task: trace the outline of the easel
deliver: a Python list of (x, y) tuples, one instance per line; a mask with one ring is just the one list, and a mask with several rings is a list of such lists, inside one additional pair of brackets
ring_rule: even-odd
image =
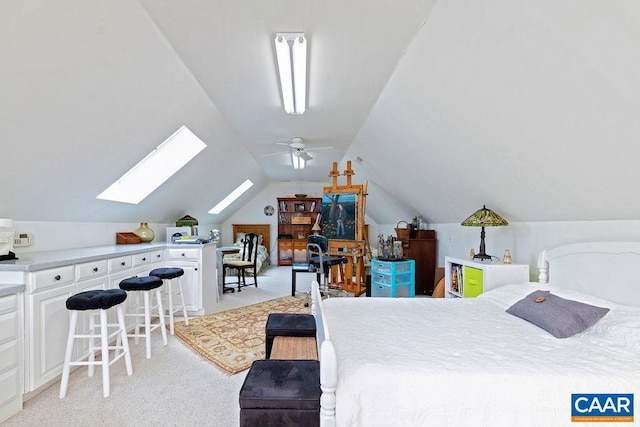
[(347, 181), (346, 185), (339, 186), (337, 181), (340, 174), (337, 167), (337, 162), (333, 162), (333, 168), (329, 175), (332, 179), (332, 186), (323, 188), (323, 194), (355, 194), (357, 202), (356, 225), (356, 236), (355, 240), (332, 239), (328, 241), (329, 249), (328, 254), (334, 256), (346, 256), (348, 262), (344, 267), (344, 277), (338, 282), (337, 266), (332, 268), (331, 275), (331, 284), (340, 286), (346, 291), (358, 296), (366, 291), (366, 279), (364, 259), (365, 255), (365, 250), (369, 247), (367, 238), (364, 232), (366, 197), (366, 183), (361, 185), (354, 185), (351, 178), (355, 174), (351, 167), (351, 161), (347, 161), (347, 168), (343, 173)]

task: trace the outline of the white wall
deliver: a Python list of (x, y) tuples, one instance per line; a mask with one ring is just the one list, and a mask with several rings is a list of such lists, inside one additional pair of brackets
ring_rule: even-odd
[[(140, 223), (99, 223), (77, 222), (54, 222), (20, 221), (13, 221), (15, 232), (26, 233), (32, 233), (34, 237), (34, 246), (13, 248), (16, 254), (53, 250), (96, 246), (111, 245), (116, 244), (116, 232), (132, 232), (139, 228)], [(148, 223), (148, 226), (156, 233), (153, 242), (165, 241), (165, 228), (171, 224)]]
[[(640, 221), (628, 221), (529, 222), (525, 223), (511, 223), (506, 227), (491, 227), (485, 228), (486, 253), (502, 258), (505, 248), (510, 250), (514, 263), (529, 263), (532, 281), (537, 277), (537, 256), (540, 251), (565, 244), (587, 241), (640, 241)], [(115, 244), (115, 233), (119, 231), (133, 231), (139, 227), (139, 223), (86, 223), (18, 221), (14, 220), (15, 231), (33, 233), (35, 242), (33, 246), (13, 249), (16, 254), (71, 248), (107, 245)], [(276, 216), (266, 217), (263, 212), (264, 206), (275, 205), (276, 197), (302, 192), (314, 197), (321, 193), (312, 191), (312, 183), (306, 190), (298, 184), (281, 183), (270, 186), (240, 209), (225, 224), (200, 224), (201, 234), (208, 233), (210, 228), (219, 228), (223, 233), (221, 244), (232, 244), (231, 227), (232, 223), (271, 223), (271, 244), (272, 263), (276, 264), (277, 227)], [(480, 240), (480, 228), (463, 226), (455, 224), (430, 224), (428, 228), (436, 230), (438, 241), (437, 266), (444, 266), (444, 256), (468, 257), (471, 248), (478, 252)], [(371, 242), (375, 243), (376, 234), (395, 235), (395, 224), (380, 224), (370, 223), (367, 217)], [(150, 227), (157, 233), (154, 242), (165, 241), (165, 228), (176, 224), (149, 223)]]
[[(640, 221), (633, 221), (596, 221), (511, 223), (506, 227), (491, 227), (485, 228), (485, 244), (487, 253), (502, 258), (505, 249), (510, 249), (514, 263), (529, 263), (532, 279), (537, 280), (537, 257), (540, 251), (566, 244), (588, 241), (640, 241)], [(436, 229), (438, 240), (438, 266), (444, 266), (444, 256), (468, 257), (471, 247), (478, 253), (481, 229), (477, 227), (464, 227), (458, 224), (434, 224), (431, 228)]]

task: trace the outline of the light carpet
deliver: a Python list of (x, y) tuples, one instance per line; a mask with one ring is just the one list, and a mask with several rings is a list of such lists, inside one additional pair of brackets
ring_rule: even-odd
[(202, 356), (231, 375), (248, 369), (253, 361), (265, 358), (265, 324), (270, 313), (310, 313), (311, 309), (304, 306), (305, 300), (288, 296), (204, 316), (189, 320), (189, 326), (181, 322), (175, 324), (175, 335), (188, 346)]

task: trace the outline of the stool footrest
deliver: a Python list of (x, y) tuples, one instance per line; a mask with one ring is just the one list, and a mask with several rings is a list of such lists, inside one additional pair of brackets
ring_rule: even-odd
[(271, 352), (270, 359), (303, 360), (318, 360), (317, 353), (316, 339), (313, 337), (300, 337), (276, 336), (274, 339), (273, 346)]

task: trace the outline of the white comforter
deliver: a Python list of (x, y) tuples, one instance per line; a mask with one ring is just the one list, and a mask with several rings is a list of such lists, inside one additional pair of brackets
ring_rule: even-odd
[(338, 426), (504, 426), (530, 425), (551, 426), (580, 424), (571, 422), (571, 393), (635, 393), (636, 399), (640, 394), (640, 308), (624, 306), (555, 289), (549, 289), (559, 296), (611, 308), (610, 312), (595, 326), (570, 338), (558, 339), (540, 328), (504, 312), (510, 305), (541, 286), (537, 284), (506, 285), (475, 299), (337, 298), (323, 301), (329, 331), (338, 359), (338, 377), (336, 419)]

